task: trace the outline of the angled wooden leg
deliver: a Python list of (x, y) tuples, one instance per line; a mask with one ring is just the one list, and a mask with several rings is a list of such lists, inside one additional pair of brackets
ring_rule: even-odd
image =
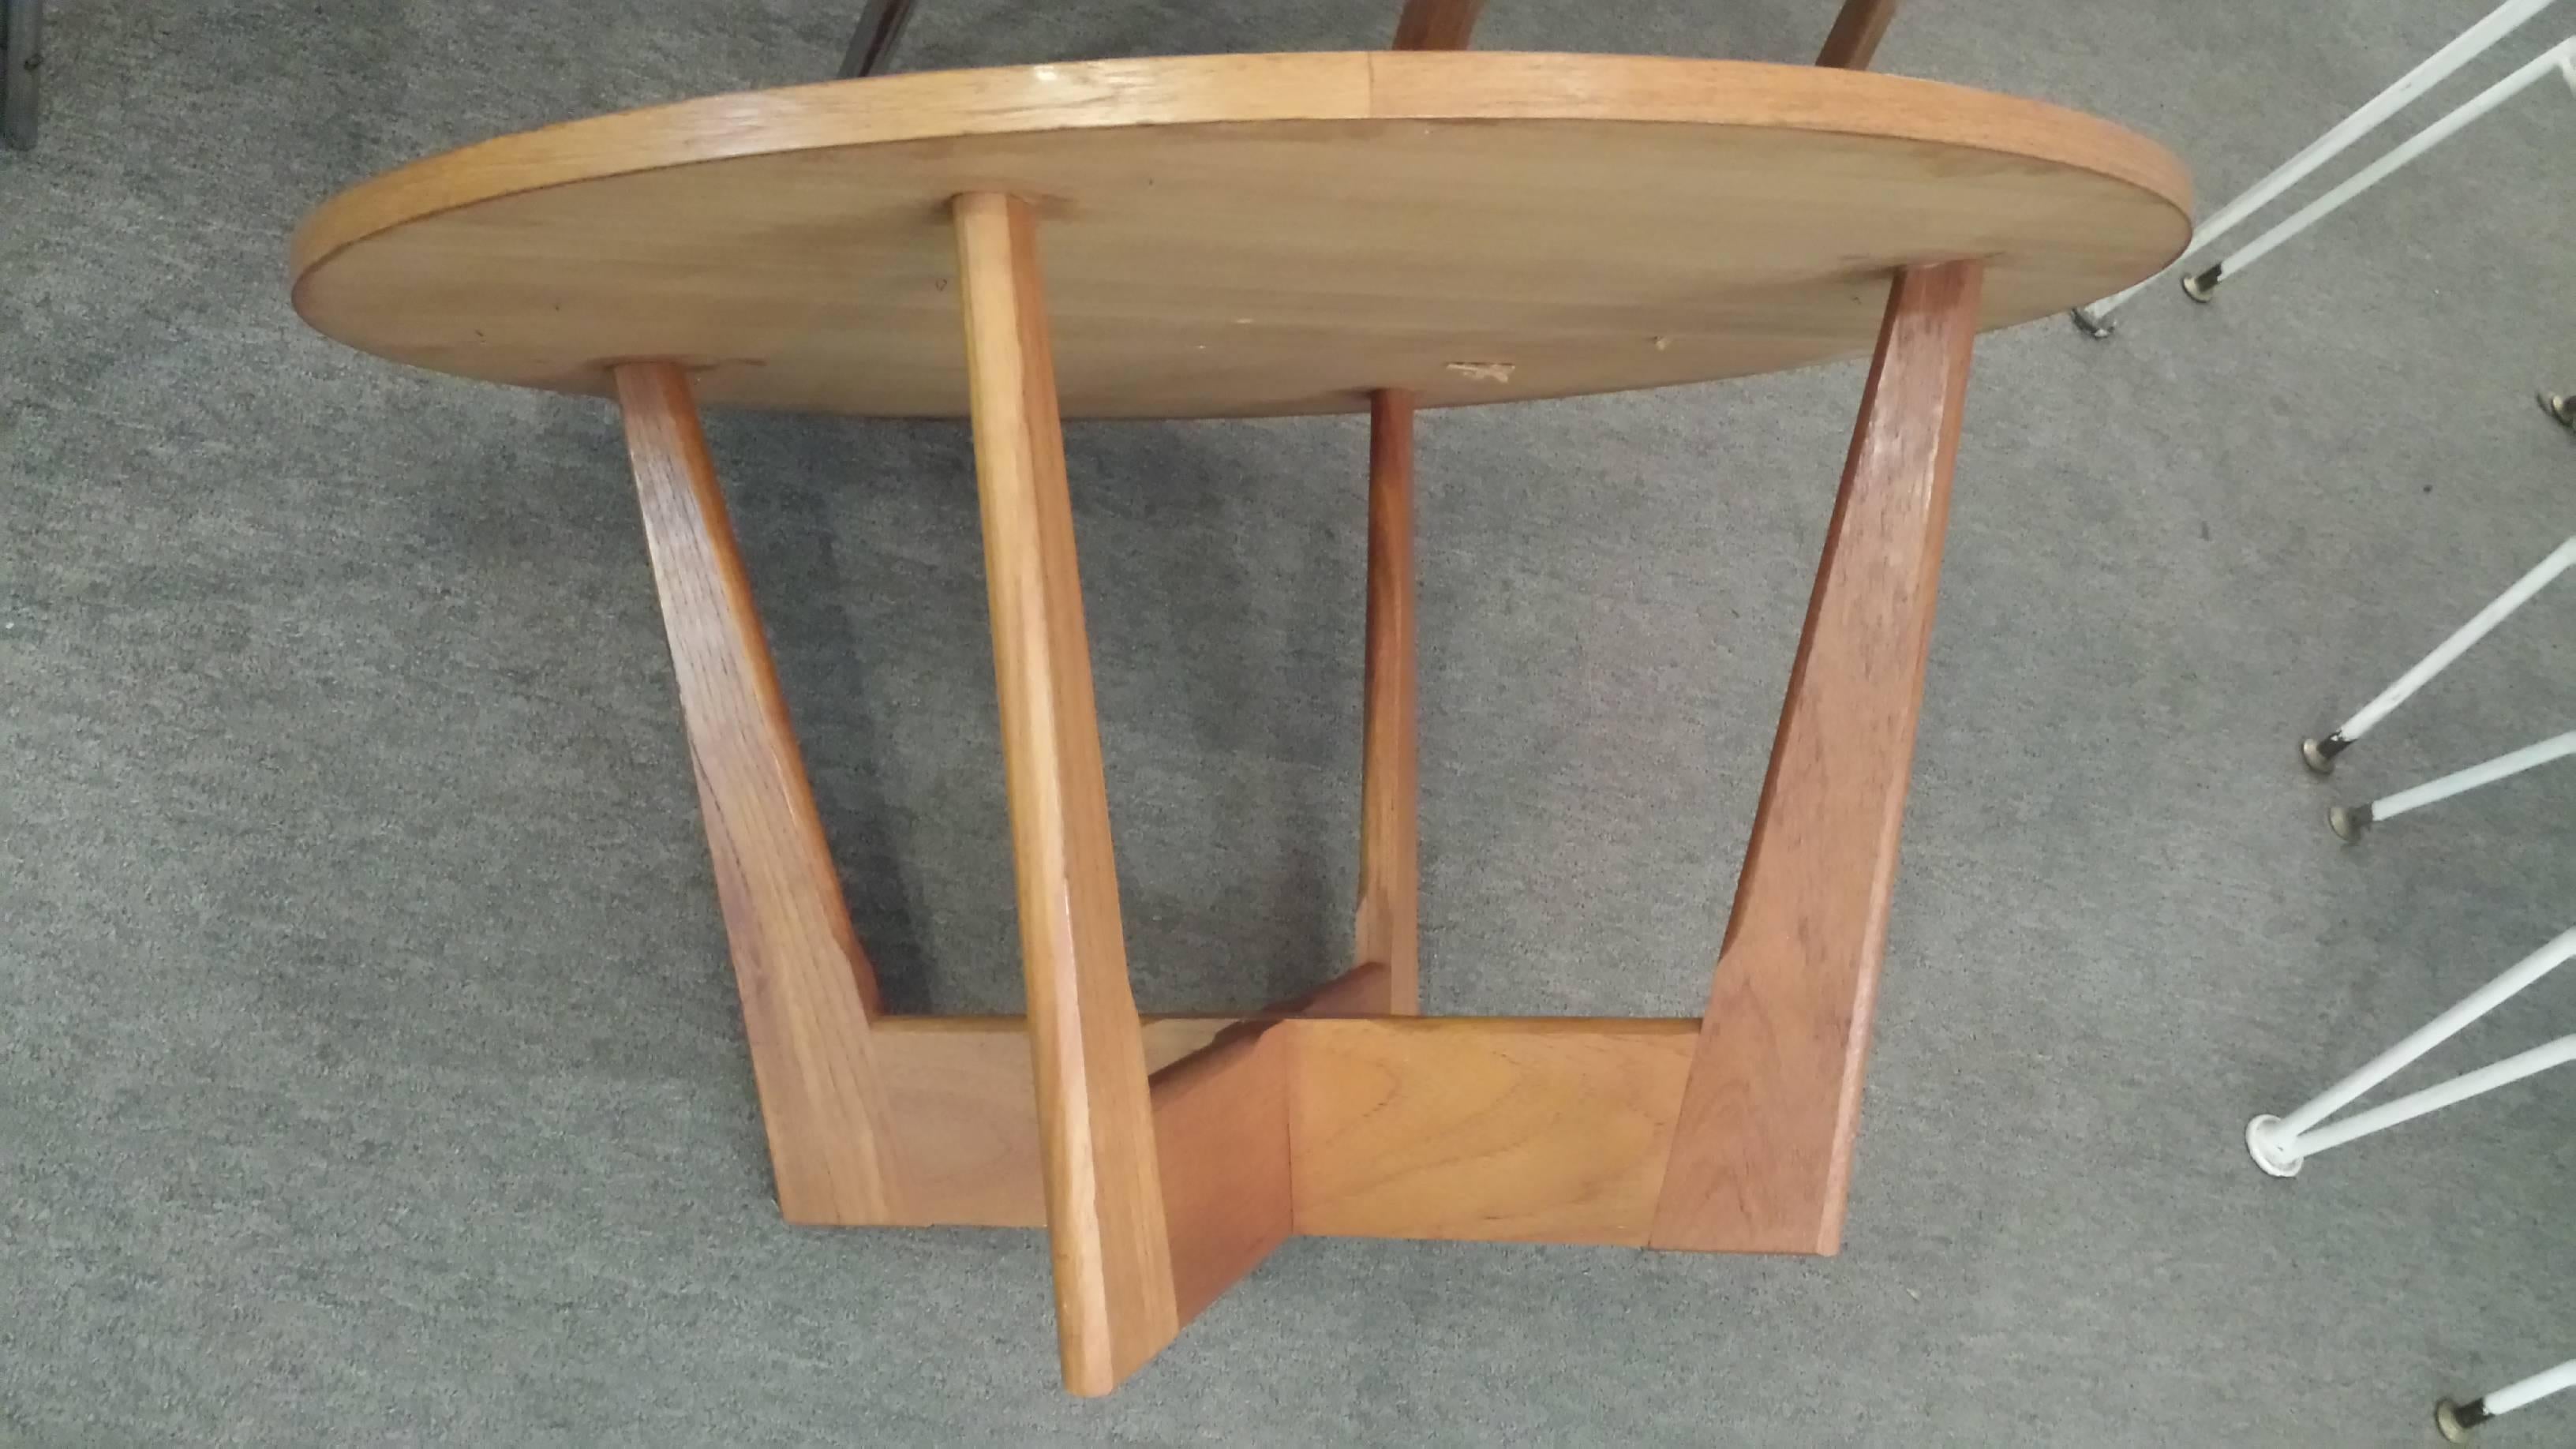
[(1355, 941), (1358, 966), (1384, 966), (1385, 1012), (1419, 1014), (1418, 964), (1417, 681), (1412, 534), (1413, 398), (1407, 393), (1382, 389), (1372, 395), (1361, 835)]
[(1393, 48), (1401, 50), (1454, 50), (1467, 48), (1485, 0), (1407, 0), (1398, 21)]
[(1845, 0), (1815, 63), (1819, 67), (1867, 69), (1898, 7), (1900, 0)]
[(1982, 265), (1967, 260), (1906, 268), (1893, 283), (1676, 1130), (1650, 1243), (1659, 1248), (1828, 1253), (1838, 1250), (1850, 1155), (1921, 694), (1961, 411), (1978, 311)]
[(902, 1220), (903, 1201), (869, 1029), (878, 998), (875, 978), (852, 929), (685, 377), (668, 361), (616, 367), (615, 377), (740, 994), (782, 1213), (799, 1223), (882, 1223)]
[(1062, 1360), (1067, 1384), (1076, 1394), (1103, 1394), (1171, 1340), (1179, 1324), (1141, 1031), (1128, 977), (1034, 217), (1024, 201), (997, 194), (966, 194), (954, 202), (972, 410), (1009, 799)]

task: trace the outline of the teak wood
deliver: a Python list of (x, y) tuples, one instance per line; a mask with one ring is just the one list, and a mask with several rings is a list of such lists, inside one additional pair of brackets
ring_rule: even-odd
[(1061, 412), (1068, 417), (1229, 416), (1364, 411), (1372, 388), (1402, 388), (1424, 409), (1697, 382), (1865, 354), (1876, 334), (1885, 275), (1927, 258), (1986, 258), (1981, 329), (2057, 314), (2158, 269), (2189, 237), (2188, 189), (2169, 155), (2106, 122), (2033, 102), (1876, 73), (1746, 63), (1464, 51), (1092, 62), (1006, 70), (915, 73), (707, 100), (564, 124), (415, 164), (347, 192), (304, 223), (296, 247), (296, 304), (323, 331), (397, 359), (467, 376), (579, 392), (601, 390), (601, 358), (670, 357), (688, 364), (702, 403), (898, 416), (965, 416), (969, 400), (946, 206), (962, 190), (1029, 197), (1043, 218)]
[[(1393, 54), (1160, 60), (927, 74), (689, 103), (502, 139), (362, 184), (308, 218), (295, 243), (296, 305), (317, 326), (356, 345), (469, 376), (614, 396), (622, 408), (783, 1211), (795, 1223), (1047, 1229), (1065, 1383), (1106, 1393), (1292, 1235), (1343, 1235), (1829, 1254), (1838, 1245), (1973, 334), (2107, 293), (2161, 267), (2188, 237), (2188, 194), (2170, 156), (2112, 126), (2023, 101), (1851, 72), (1605, 57)], [(1414, 452), (1415, 409), (1704, 380), (1873, 346), (1872, 364), (1705, 1015), (1632, 1021), (1421, 1017)], [(1357, 909), (1345, 969), (1308, 994), (1239, 1016), (1140, 1017), (1128, 979), (1060, 417), (1343, 411), (1370, 411)], [(696, 401), (972, 418), (1028, 1014), (1002, 1018), (885, 1017), (840, 893), (698, 424)], [(1414, 4), (1407, 34), (1464, 36), (1474, 4)]]
[(1980, 266), (1966, 260), (1906, 269), (1895, 279), (1828, 533), (1681, 1113), (1652, 1242), (1655, 1247), (1821, 1253), (1836, 1251), (1914, 740), (1972, 343)]
[(1105, 1393), (1177, 1333), (1173, 1267), (1139, 1025), (1127, 971), (1034, 216), (1021, 199), (969, 192), (954, 202), (961, 293), (1022, 940), (1064, 1372), (1076, 1393)]
[(782, 1213), (793, 1222), (893, 1222), (904, 1212), (883, 1086), (876, 1070), (869, 1017), (879, 1008), (875, 978), (852, 929), (685, 376), (669, 363), (648, 361), (614, 368), (652, 566), (660, 597), (721, 907), (731, 947)]
[[(1213, 1180), (1236, 1190), (1242, 1244), (1270, 1240), (1252, 1224), (1290, 1222), (1296, 1234), (1644, 1245), (1661, 1181), (1672, 1124), (1699, 1024), (1689, 1018), (1636, 1020), (1264, 1017), (1147, 1019), (1144, 1030), (1159, 1138), (1165, 1150), (1177, 1274), (1184, 1259), (1248, 1264), (1249, 1253), (1213, 1253), (1184, 1200)], [(918, 1219), (973, 1226), (1035, 1228), (1047, 1223), (1026, 1025), (1021, 1018), (893, 1018), (881, 1024), (879, 1045)], [(1265, 1074), (1278, 1072), (1290, 1111), (1281, 1126), (1291, 1171), (1273, 1171), (1268, 1124)], [(1225, 1062), (1237, 1063), (1214, 1108), (1188, 1105), (1187, 1096)], [(1208, 1161), (1182, 1164), (1171, 1150), (1175, 1139), (1230, 1144)], [(1244, 1068), (1244, 1044), (1257, 1041), (1278, 1060)], [(1231, 1122), (1240, 1139), (1198, 1130), (1211, 1116)], [(1202, 1236), (1184, 1247), (1185, 1223)]]
[(1289, 1038), (1255, 1027), (1228, 1034), (1159, 1074), (1152, 1087), (1157, 1146), (1163, 1160), (1175, 1296), (1181, 1322), (1193, 1319), (1295, 1232), (1291, 1191)]
[(1417, 677), (1412, 546), (1413, 404), (1409, 394), (1381, 389), (1372, 395), (1366, 602), (1359, 897), (1354, 932), (1357, 964), (1385, 968), (1385, 1010), (1409, 1015), (1420, 1012), (1418, 962)]

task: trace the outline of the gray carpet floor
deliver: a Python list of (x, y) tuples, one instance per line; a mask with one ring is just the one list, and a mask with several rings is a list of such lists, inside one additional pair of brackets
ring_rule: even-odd
[[(1290, 1244), (1111, 1401), (1078, 1403), (1057, 1389), (1042, 1242), (1006, 1232), (798, 1232), (778, 1223), (630, 485), (607, 408), (401, 371), (310, 335), (286, 306), (284, 235), (331, 190), (426, 151), (596, 110), (828, 75), (859, 0), (81, 4), (57, 15), (43, 148), (0, 158), (0, 1440), (33, 1445), (1565, 1444), (2360, 1446), (2429, 1443), (2432, 1398), (2497, 1385), (2576, 1353), (2576, 1081), (2544, 1079), (2321, 1159), (2288, 1184), (2255, 1173), (2239, 1137), (2574, 921), (2576, 765), (2531, 777), (2337, 849), (2321, 809), (2541, 738), (2576, 719), (2576, 593), (2539, 602), (2319, 786), (2292, 753), (2544, 553), (2576, 520), (2576, 442), (2531, 406), (2535, 387), (2576, 388), (2568, 97), (2543, 86), (2198, 309), (2159, 287), (2102, 346), (2051, 320), (1989, 339), (1978, 359), (1845, 1254), (1827, 1262), (1310, 1239)], [(1421, 496), (1427, 993), (1440, 1012), (1688, 1014), (1701, 1004), (1860, 379), (1854, 364), (1752, 382), (1426, 418)], [(1150, 1007), (1235, 1008), (1323, 979), (1346, 949), (1354, 835), (1364, 429), (1349, 420), (1075, 427), (1070, 444), (1133, 961)], [(894, 999), (907, 1009), (1016, 1010), (1019, 993), (974, 501), (962, 428), (733, 415), (712, 429), (856, 914)], [(2484, 0), (2261, 6), (2218, 0), (1916, 0), (1881, 53), (1886, 68), (2077, 103), (2158, 136), (2223, 200), (2468, 22)], [(905, 65), (1380, 43), (1393, 0), (1149, 1), (927, 0)], [(1805, 59), (1831, 0), (1497, 1), (1490, 45)], [(2559, 981), (2471, 1032), (2437, 1062), (2456, 1067), (2576, 1030), (2576, 981)], [(2497, 1446), (2576, 1443), (2576, 1402), (2498, 1422)], [(2544, 23), (2463, 78), (2490, 78), (2555, 36)]]

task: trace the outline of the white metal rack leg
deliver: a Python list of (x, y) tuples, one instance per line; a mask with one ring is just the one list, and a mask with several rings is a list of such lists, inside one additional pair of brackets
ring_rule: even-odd
[(2189, 246), (2166, 269), (2114, 295), (2072, 312), (2077, 327), (2095, 338), (2107, 338), (2114, 328), (2110, 315), (2131, 298), (2179, 266), (2328, 161), (2336, 157), (2397, 112), (2503, 39), (2554, 0), (2508, 0), (2221, 209), (2197, 229)]
[(2571, 731), (2497, 758), (2387, 796), (2362, 806), (2333, 806), (2328, 813), (2329, 829), (2346, 844), (2357, 842), (2368, 829), (2393, 817), (2576, 754), (2576, 731)]
[(2441, 142), (2554, 71), (2576, 90), (2576, 37), (2571, 37), (2540, 55), (2425, 128), (2376, 161), (2212, 266), (2183, 278), (2182, 289), (2196, 301), (2210, 301), (2222, 279), (2238, 275), (2268, 253)]
[(2565, 1037), (2329, 1124), (2327, 1119), (2576, 955), (2576, 930), (2570, 930), (2518, 963), (2305, 1104), (2284, 1116), (2258, 1115), (2249, 1122), (2245, 1134), (2248, 1149), (2260, 1169), (2276, 1177), (2295, 1177), (2309, 1156), (2576, 1060), (2576, 1036)]
[(2527, 1406), (2533, 1402), (2576, 1387), (2576, 1360), (2572, 1360), (2461, 1405), (2446, 1398), (2438, 1402), (2435, 1412), (2436, 1427), (2445, 1439), (2455, 1443), (2467, 1441), (2469, 1431), (2488, 1420)]
[(2309, 739), (2302, 742), (2302, 755), (2311, 771), (2329, 774), (2337, 757), (2558, 577), (2576, 565), (2576, 537), (2571, 537), (2336, 729), (2321, 739)]

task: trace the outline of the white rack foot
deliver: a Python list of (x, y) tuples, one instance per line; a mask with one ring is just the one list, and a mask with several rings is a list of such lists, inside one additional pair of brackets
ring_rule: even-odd
[(2288, 1150), (2288, 1144), (2279, 1131), (2281, 1119), (2275, 1115), (2263, 1114), (2250, 1119), (2246, 1129), (2246, 1145), (2257, 1166), (2269, 1175), (2280, 1178), (2296, 1177), (2305, 1159)]

